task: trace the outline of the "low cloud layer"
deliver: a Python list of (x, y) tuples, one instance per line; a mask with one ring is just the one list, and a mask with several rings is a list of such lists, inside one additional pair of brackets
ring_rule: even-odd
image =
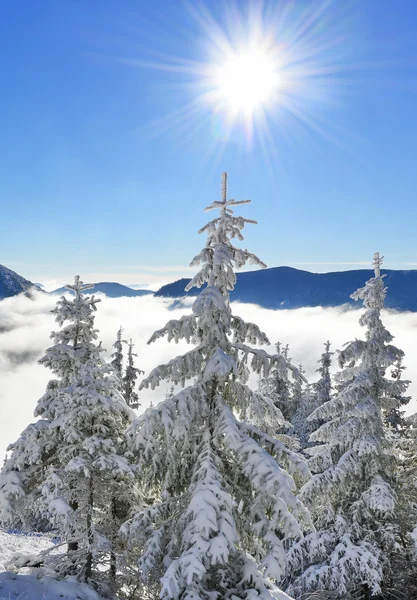
[[(32, 300), (22, 296), (13, 297), (0, 302), (0, 456), (4, 455), (6, 446), (15, 440), (27, 424), (33, 420), (33, 411), (37, 401), (44, 392), (47, 382), (51, 377), (50, 371), (37, 363), (51, 343), (50, 332), (58, 326), (51, 312), (57, 299), (40, 293)], [(257, 323), (267, 334), (272, 344), (278, 341), (290, 344), (290, 354), (294, 364), (303, 363), (309, 381), (315, 381), (316, 362), (323, 350), (323, 344), (328, 338), (332, 343), (332, 349), (341, 348), (345, 342), (363, 336), (363, 330), (358, 323), (360, 312), (356, 310), (344, 310), (333, 308), (311, 308), (283, 311), (266, 310), (254, 305), (233, 303), (233, 311), (245, 319)], [(188, 313), (189, 307), (170, 309), (170, 301), (146, 296), (137, 298), (102, 299), (96, 314), (96, 324), (109, 358), (118, 327), (123, 326), (125, 339), (134, 341), (138, 367), (148, 373), (155, 366), (185, 352), (188, 347), (186, 343), (169, 344), (162, 339), (149, 346), (145, 343), (154, 331), (160, 328), (169, 320)], [(385, 313), (383, 317), (385, 325), (395, 337), (394, 343), (405, 352), (406, 377), (411, 380), (410, 393), (412, 399), (407, 411), (410, 415), (417, 410), (417, 366), (414, 355), (417, 332), (417, 313)], [(143, 408), (160, 401), (166, 392), (167, 386), (153, 391), (146, 390), (140, 394), (140, 400)]]

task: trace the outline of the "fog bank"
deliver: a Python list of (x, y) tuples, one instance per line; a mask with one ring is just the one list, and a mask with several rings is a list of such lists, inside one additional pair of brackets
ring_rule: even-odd
[[(15, 440), (26, 425), (33, 420), (33, 411), (37, 401), (44, 392), (47, 382), (51, 377), (51, 372), (36, 362), (51, 344), (50, 334), (57, 326), (51, 312), (58, 298), (39, 293), (32, 300), (20, 295), (0, 302), (0, 455), (3, 456), (6, 446)], [(329, 338), (334, 351), (348, 341), (363, 335), (363, 330), (358, 323), (360, 311), (335, 308), (309, 308), (279, 311), (267, 310), (254, 305), (234, 303), (232, 307), (236, 314), (259, 325), (267, 334), (272, 344), (279, 341), (290, 346), (290, 355), (294, 364), (303, 363), (308, 380), (313, 382), (316, 378), (317, 361), (323, 350), (323, 343)], [(135, 351), (138, 355), (136, 366), (148, 373), (155, 366), (185, 352), (189, 346), (184, 342), (177, 344), (160, 340), (149, 346), (147, 341), (155, 330), (160, 328), (169, 320), (190, 312), (191, 299), (185, 300), (188, 306), (172, 309), (172, 300), (146, 297), (111, 299), (102, 297), (96, 315), (96, 326), (100, 330), (99, 337), (106, 349), (106, 357), (110, 356), (118, 328), (124, 326), (124, 339), (135, 341)], [(384, 312), (383, 319), (388, 330), (395, 336), (394, 343), (405, 352), (406, 378), (411, 380), (410, 393), (412, 399), (406, 411), (409, 415), (417, 410), (417, 366), (414, 357), (414, 348), (417, 336), (417, 313)], [(150, 402), (157, 403), (164, 397), (167, 386), (152, 391), (146, 390), (140, 393), (142, 408), (149, 406)]]

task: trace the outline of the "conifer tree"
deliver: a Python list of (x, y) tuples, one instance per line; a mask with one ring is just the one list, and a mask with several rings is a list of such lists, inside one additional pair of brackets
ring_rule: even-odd
[(285, 570), (287, 551), (293, 540), (298, 539), (309, 522), (308, 512), (295, 495), (295, 481), (309, 475), (305, 462), (272, 436), (279, 414), (273, 403), (247, 386), (250, 365), (255, 372), (267, 375), (273, 366), (285, 373), (289, 365), (281, 355), (272, 356), (248, 344), (269, 343), (266, 337), (255, 324), (245, 322), (231, 312), (229, 294), (236, 282), (234, 270), (249, 262), (264, 266), (256, 256), (231, 244), (233, 238), (242, 239), (241, 230), (249, 220), (233, 216), (232, 207), (245, 203), (226, 199), (226, 174), (222, 176), (222, 199), (211, 204), (207, 210), (219, 209), (221, 214), (201, 229), (208, 237), (205, 248), (193, 259), (192, 266), (201, 264), (201, 268), (187, 287), (208, 285), (198, 295), (193, 305), (192, 314), (170, 322), (151, 337), (150, 343), (166, 335), (169, 341), (183, 339), (196, 345), (189, 352), (155, 368), (140, 386), (154, 388), (164, 379), (184, 388), (135, 420), (130, 433), (144, 495), (155, 499), (150, 506), (146, 506), (127, 522), (123, 530), (138, 558), (139, 571), (144, 580), (153, 581), (160, 576), (160, 599), (165, 600), (212, 600), (222, 598), (271, 600), (284, 597), (274, 583), (280, 580)]
[(397, 529), (394, 517), (398, 500), (394, 489), (395, 455), (392, 445), (386, 436), (383, 424), (383, 411), (388, 409), (397, 395), (404, 393), (406, 383), (387, 378), (384, 373), (402, 356), (402, 352), (390, 344), (392, 336), (383, 325), (381, 317), (386, 291), (380, 271), (382, 260), (377, 252), (374, 257), (375, 276), (362, 288), (353, 294), (352, 298), (363, 301), (365, 309), (358, 322), (366, 329), (365, 339), (349, 342), (339, 354), (339, 363), (342, 370), (336, 376), (337, 392), (333, 398), (317, 408), (311, 417), (323, 423), (311, 436), (310, 440), (318, 444), (308, 450), (312, 457), (309, 463), (315, 475), (301, 490), (300, 497), (312, 510), (317, 530), (292, 549), (289, 564), (290, 592), (297, 596), (309, 591), (324, 590), (334, 592), (337, 598), (369, 598), (380, 593), (385, 581), (389, 579), (390, 557), (396, 546)]
[[(115, 379), (111, 376), (112, 368), (103, 361), (101, 344), (96, 346), (97, 331), (94, 327), (94, 313), (98, 300), (80, 293), (94, 286), (84, 284), (76, 277), (74, 286), (66, 286), (76, 294), (72, 301), (61, 297), (54, 312), (61, 329), (52, 333), (54, 344), (39, 362), (51, 369), (57, 379), (49, 383), (46, 393), (38, 402), (34, 413), (40, 419), (27, 427), (16, 443), (10, 446), (11, 455), (6, 461), (1, 474), (1, 502), (3, 520), (29, 527), (41, 517), (47, 526), (68, 543), (67, 553), (50, 560), (59, 575), (75, 574), (80, 579), (86, 581), (92, 577), (94, 569), (114, 552), (115, 534), (126, 517), (127, 508), (134, 499), (133, 472), (124, 454), (123, 434), (133, 415), (118, 391)], [(111, 504), (117, 497), (117, 507)]]
[(414, 552), (412, 556), (414, 576), (414, 586), (416, 596), (417, 594), (417, 414), (414, 414), (411, 421), (408, 431), (410, 442), (407, 453), (405, 457), (405, 461), (404, 476), (403, 480), (409, 489), (409, 493), (411, 509), (411, 527), (407, 527), (407, 533), (411, 530), (411, 538), (414, 544)]
[[(320, 379), (315, 383), (303, 389), (300, 385), (298, 389), (294, 389), (295, 397), (299, 399), (293, 403), (298, 407), (293, 417), (293, 432), (299, 440), (300, 446), (303, 451), (312, 445), (309, 440), (311, 433), (318, 428), (319, 423), (309, 418), (317, 407), (330, 400), (332, 387), (330, 372), (331, 358), (330, 343), (326, 341), (325, 350), (319, 361), (320, 367), (316, 370), (320, 375)], [(303, 372), (301, 366), (299, 371)]]
[(134, 357), (137, 357), (137, 354), (133, 353), (133, 343), (131, 339), (128, 346), (127, 364), (124, 377), (123, 378), (123, 392), (126, 402), (130, 408), (137, 409), (140, 405), (138, 395), (135, 390), (136, 386), (136, 382), (139, 375), (144, 374), (144, 372), (134, 366)]
[[(55, 344), (46, 351), (46, 355), (38, 362), (51, 369), (56, 378), (49, 382), (45, 393), (38, 402), (34, 413), (38, 420), (26, 428), (18, 440), (8, 448), (11, 454), (2, 471), (1, 517), (3, 522), (11, 519), (15, 525), (31, 527), (41, 523), (42, 519), (41, 511), (37, 511), (41, 491), (40, 482), (44, 475), (44, 465), (53, 462), (60, 440), (58, 427), (50, 428), (50, 424), (56, 416), (48, 419), (47, 415), (52, 414), (56, 406), (62, 402), (63, 391), (79, 375), (82, 364), (87, 359), (97, 335), (94, 325), (93, 313), (97, 310), (96, 304), (101, 301), (89, 296), (85, 297), (80, 294), (94, 286), (89, 284), (83, 285), (77, 276), (74, 286), (68, 284), (67, 289), (75, 292), (75, 300), (69, 301), (65, 296), (61, 297), (52, 313), (61, 328), (58, 332), (52, 331), (51, 336)], [(13, 508), (7, 500), (14, 497)]]
[(330, 342), (328, 341), (324, 344), (325, 350), (319, 361), (320, 366), (316, 371), (320, 376), (319, 380), (313, 385), (313, 392), (315, 397), (314, 402), (317, 407), (322, 405), (331, 399), (332, 391), (332, 382), (330, 372), (331, 363), (333, 352), (330, 351)]
[[(258, 388), (260, 393), (270, 398), (273, 402), (275, 406), (282, 414), (283, 418), (286, 422), (286, 427), (291, 426), (291, 419), (294, 413), (291, 395), (292, 384), (288, 376), (288, 371), (283, 372), (278, 368), (273, 367), (268, 375), (260, 379), (258, 383)], [(301, 384), (300, 375), (297, 369), (291, 363), (291, 359), (288, 358), (289, 348), (287, 344), (283, 349), (281, 343), (277, 341), (276, 346), (277, 353), (283, 357), (287, 363), (293, 378)]]
[[(393, 402), (392, 404), (385, 413), (385, 423), (401, 436), (407, 432), (409, 425), (405, 417), (405, 411), (401, 409), (410, 402), (411, 398), (412, 397), (404, 395), (405, 394), (400, 392), (393, 398)], [(405, 369), (403, 365), (403, 356), (400, 356), (397, 360), (391, 373), (391, 377), (396, 380), (400, 380)], [(410, 382), (406, 382), (407, 386)]]
[(398, 452), (399, 457), (397, 469), (396, 488), (398, 503), (396, 514), (396, 520), (399, 529), (398, 550), (390, 556), (391, 566), (391, 578), (384, 587), (392, 591), (392, 595), (412, 600), (417, 597), (417, 422), (416, 415), (396, 421), (394, 425), (388, 424), (388, 431)]
[(113, 366), (114, 372), (118, 378), (120, 382), (122, 382), (123, 374), (123, 344), (127, 344), (126, 340), (122, 339), (123, 330), (121, 326), (117, 333), (117, 337), (115, 343), (113, 344), (114, 352), (111, 356), (112, 359), (111, 364)]
[(166, 391), (165, 395), (165, 399), (170, 399), (174, 397), (175, 393), (174, 392), (175, 388), (173, 385)]
[(295, 379), (291, 386), (291, 392), (290, 415), (290, 419), (292, 422), (294, 416), (300, 408), (303, 400), (303, 384), (306, 381), (304, 376), (305, 370), (301, 363), (298, 368), (298, 372), (300, 376)]
[(289, 431), (289, 435), (293, 438), (297, 448), (303, 452), (308, 445), (308, 442), (311, 431), (311, 425), (307, 419), (314, 409), (313, 400), (310, 385), (306, 382), (304, 366), (300, 364), (298, 369), (299, 377), (291, 384), (290, 409), (289, 416), (291, 420), (292, 427)]
[(309, 384), (303, 388), (300, 384), (299, 390), (296, 390), (297, 396), (297, 401), (296, 403), (297, 409), (292, 418), (292, 427), (289, 433), (296, 438), (300, 450), (303, 451), (309, 446), (309, 437), (314, 428), (313, 424), (308, 419), (316, 407), (314, 402), (315, 398), (311, 391), (311, 387)]

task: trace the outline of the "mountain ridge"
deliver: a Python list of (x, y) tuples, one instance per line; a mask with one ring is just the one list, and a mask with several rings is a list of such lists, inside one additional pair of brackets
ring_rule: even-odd
[[(237, 282), (235, 288), (231, 293), (231, 300), (257, 304), (265, 308), (274, 309), (288, 309), (319, 306), (332, 307), (348, 304), (361, 306), (349, 297), (357, 289), (363, 286), (374, 274), (373, 269), (363, 269), (322, 273), (315, 273), (284, 266), (254, 271), (249, 271), (237, 273)], [(385, 307), (403, 311), (417, 312), (417, 270), (394, 270), (384, 269), (380, 272), (385, 276), (384, 280), (388, 289)], [(187, 293), (183, 290), (190, 280), (184, 278), (160, 288), (155, 294), (156, 297), (177, 298), (196, 295), (198, 291), (195, 287)]]
[[(237, 272), (237, 282), (235, 288), (231, 293), (231, 300), (247, 303), (253, 303), (268, 309), (290, 309), (308, 307), (335, 307), (349, 304), (355, 307), (362, 306), (350, 298), (351, 294), (373, 276), (373, 270), (369, 269), (315, 273), (286, 266), (282, 266), (253, 271)], [(384, 280), (387, 287), (386, 308), (404, 311), (417, 312), (417, 270), (395, 270), (383, 269)], [(152, 295), (156, 297), (178, 299), (188, 296), (192, 297), (198, 294), (198, 289), (194, 288), (187, 293), (183, 290), (191, 280), (184, 278), (163, 286), (155, 292), (145, 289), (136, 290), (116, 282), (96, 282), (91, 293), (102, 293), (111, 298)], [(0, 300), (24, 292), (30, 293), (30, 287), (42, 291), (39, 287), (6, 267), (0, 265)], [(63, 287), (50, 293), (57, 295), (67, 293), (67, 289)]]
[[(136, 290), (122, 284), (115, 282), (98, 282), (93, 284), (94, 288), (85, 292), (88, 293), (104, 293), (108, 298), (129, 297), (139, 297), (149, 295), (153, 295), (154, 291), (144, 289)], [(62, 295), (70, 291), (64, 286), (49, 293), (56, 295)]]
[(28, 292), (29, 288), (41, 289), (32, 282), (26, 279), (3, 265), (0, 265), (0, 300), (14, 296), (23, 292)]

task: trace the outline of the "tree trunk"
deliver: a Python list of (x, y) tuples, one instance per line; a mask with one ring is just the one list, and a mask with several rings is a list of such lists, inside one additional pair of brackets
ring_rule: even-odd
[(369, 588), (367, 584), (363, 584), (362, 587), (361, 600), (370, 600), (371, 598), (371, 596)]
[(86, 522), (87, 526), (88, 546), (88, 552), (86, 558), (84, 573), (84, 579), (86, 582), (91, 579), (92, 573), (93, 551), (94, 540), (93, 525), (93, 484), (92, 477), (89, 477), (88, 482), (89, 495), (88, 496), (87, 515)]
[[(78, 550), (78, 542), (76, 541), (72, 541), (68, 543), (68, 554), (75, 552)], [(79, 506), (77, 501), (75, 500), (74, 500), (69, 502), (69, 504), (71, 508), (74, 512), (77, 511)], [(77, 324), (75, 331), (75, 338), (74, 336), (73, 346), (74, 350), (76, 349), (78, 341), (78, 326)]]
[(208, 425), (211, 436), (213, 436), (214, 428), (214, 408), (215, 404), (214, 401), (217, 391), (217, 378), (213, 377), (209, 394), (208, 401), (209, 410), (208, 421)]
[[(77, 551), (78, 549), (78, 542), (76, 541), (72, 541), (68, 542), (68, 554), (70, 554)], [(69, 504), (71, 508), (74, 512), (78, 510), (78, 502), (75, 500), (69, 502)]]
[(372, 594), (371, 590), (367, 584), (364, 584), (362, 587), (363, 592), (361, 596), (362, 600), (383, 600), (383, 596), (379, 594), (375, 595)]
[[(114, 543), (115, 541), (112, 534), (112, 544), (113, 546), (110, 553), (110, 579), (113, 584), (116, 579), (116, 566), (117, 568), (116, 559), (116, 555), (114, 551)], [(111, 514), (112, 524), (115, 528), (117, 522), (116, 515), (116, 500), (114, 495), (111, 500)]]

